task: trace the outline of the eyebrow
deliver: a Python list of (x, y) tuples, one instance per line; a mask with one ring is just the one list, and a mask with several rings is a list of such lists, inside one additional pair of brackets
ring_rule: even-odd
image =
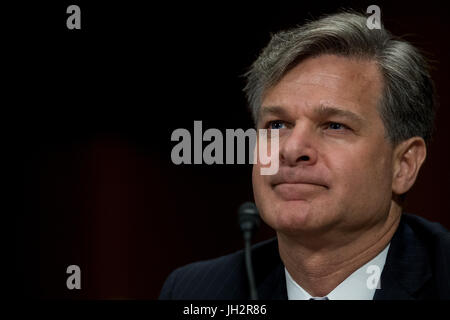
[(313, 111), (317, 116), (326, 118), (327, 117), (336, 116), (349, 119), (350, 121), (355, 122), (361, 124), (366, 122), (364, 118), (361, 116), (355, 113), (348, 110), (345, 110), (337, 107), (321, 104), (320, 106)]
[[(323, 104), (322, 103), (319, 107), (314, 109), (313, 112), (316, 116), (324, 118), (334, 116), (350, 119), (348, 120), (361, 124), (367, 121), (363, 117), (353, 112), (336, 107)], [(278, 106), (262, 106), (258, 120), (259, 120), (265, 116), (270, 114), (280, 116), (287, 116), (288, 112), (285, 108)]]
[(260, 111), (259, 113), (258, 120), (265, 116), (270, 114), (275, 115), (284, 116), (282, 115), (287, 115), (288, 113), (285, 109), (279, 106), (262, 106)]

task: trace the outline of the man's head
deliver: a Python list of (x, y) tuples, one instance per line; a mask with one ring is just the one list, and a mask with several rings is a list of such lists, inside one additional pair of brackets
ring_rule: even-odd
[(426, 62), (414, 47), (395, 38), (384, 29), (371, 31), (366, 25), (366, 17), (351, 12), (332, 15), (291, 30), (275, 34), (247, 74), (248, 82), (245, 89), (257, 127), (280, 130), (280, 170), (274, 176), (260, 176), (259, 163), (254, 166), (253, 179), (255, 199), (264, 220), (277, 231), (289, 232), (327, 230), (338, 227), (342, 230), (370, 228), (386, 219), (397, 196), (406, 193), (414, 183), (426, 154), (426, 142), (430, 139), (433, 126), (434, 110), (433, 85), (428, 72)]

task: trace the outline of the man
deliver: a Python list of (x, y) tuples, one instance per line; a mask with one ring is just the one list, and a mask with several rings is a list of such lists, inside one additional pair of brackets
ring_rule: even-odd
[[(262, 219), (277, 232), (277, 238), (255, 245), (252, 250), (256, 285), (259, 299), (450, 299), (450, 235), (443, 227), (419, 217), (402, 213), (402, 200), (415, 181), (426, 156), (426, 145), (431, 136), (434, 114), (434, 100), (433, 85), (424, 59), (412, 45), (394, 38), (386, 29), (371, 30), (366, 27), (366, 16), (347, 12), (328, 16), (295, 29), (275, 34), (247, 74), (248, 82), (245, 89), (258, 129), (279, 130), (279, 171), (274, 175), (260, 175), (261, 163), (254, 164), (253, 177), (254, 197)], [(178, 269), (169, 276), (160, 295), (160, 299), (249, 299), (243, 251), (216, 259), (195, 263)]]

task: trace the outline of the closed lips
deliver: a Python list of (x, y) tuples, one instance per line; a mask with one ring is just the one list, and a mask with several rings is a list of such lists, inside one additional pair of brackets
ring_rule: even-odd
[(295, 177), (292, 175), (286, 176), (288, 175), (284, 175), (280, 176), (274, 176), (271, 182), (272, 186), (275, 187), (275, 186), (283, 184), (288, 185), (314, 185), (323, 187), (328, 189), (328, 185), (323, 180), (325, 179), (322, 179), (314, 177)]

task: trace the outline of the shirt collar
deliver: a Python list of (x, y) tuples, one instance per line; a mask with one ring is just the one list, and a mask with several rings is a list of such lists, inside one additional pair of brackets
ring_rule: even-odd
[[(390, 242), (382, 252), (354, 272), (342, 282), (326, 296), (330, 300), (372, 300), (379, 283), (380, 276), (385, 264), (387, 255), (389, 248)], [(285, 267), (286, 282), (288, 298), (290, 300), (308, 300), (311, 298), (322, 298), (320, 297), (313, 297), (297, 283), (293, 280), (286, 268)]]

